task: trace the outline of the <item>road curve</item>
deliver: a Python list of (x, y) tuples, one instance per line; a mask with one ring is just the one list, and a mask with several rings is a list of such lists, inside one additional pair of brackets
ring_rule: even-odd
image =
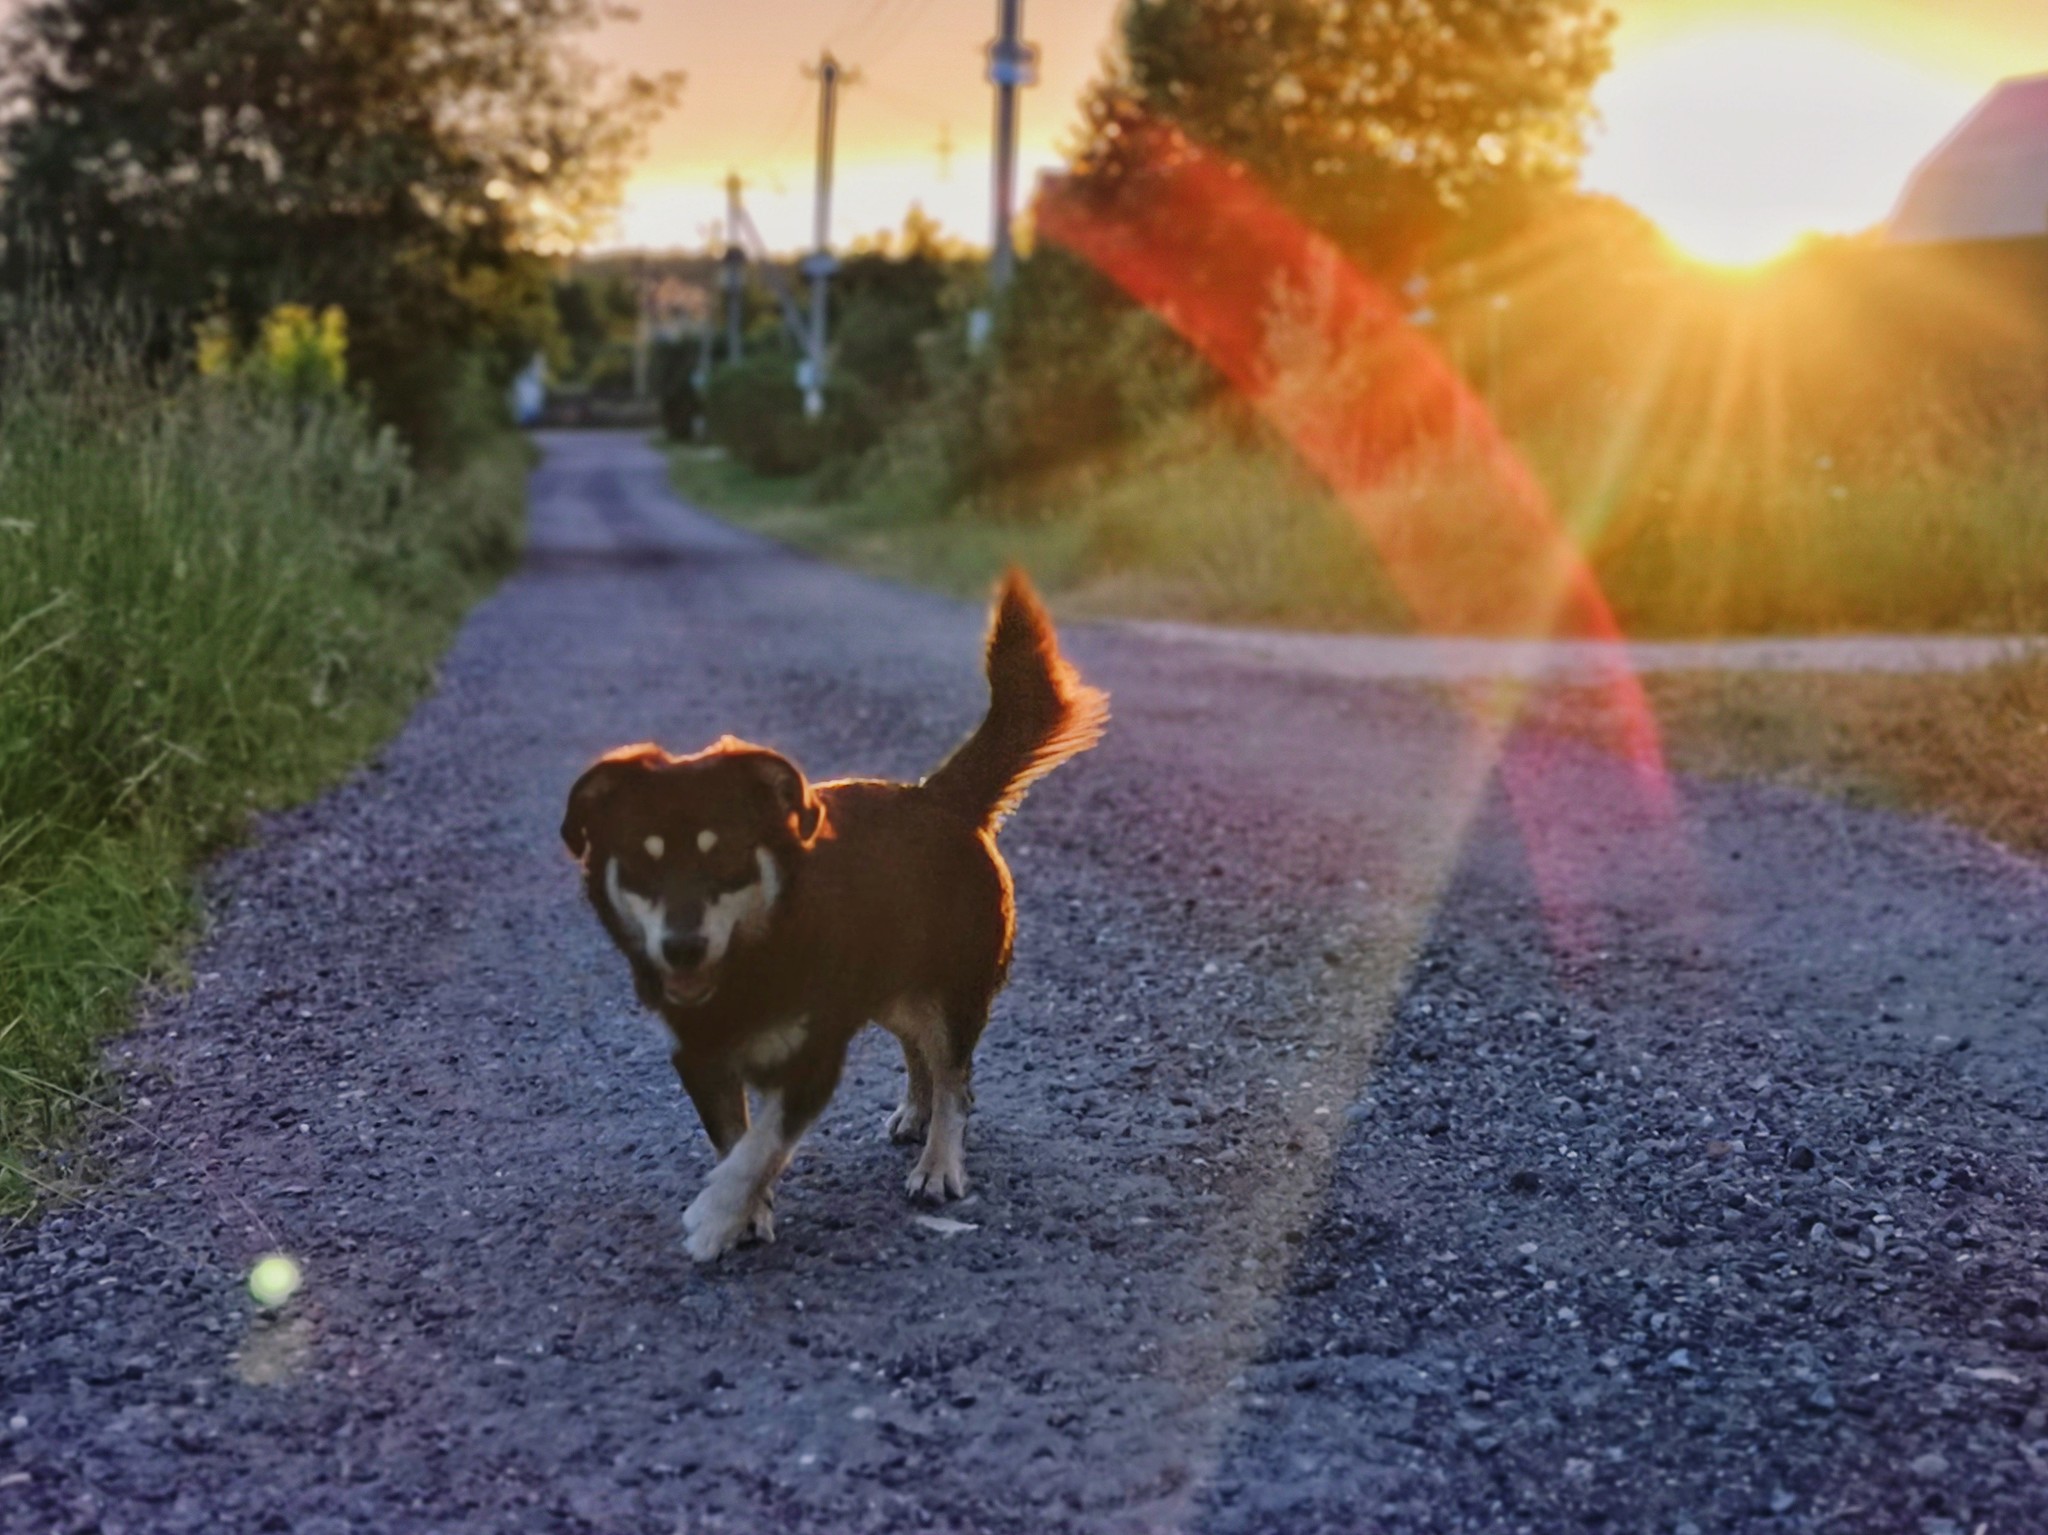
[[(1474, 730), (1424, 692), (1303, 672), (1118, 629), (1073, 629), (1071, 649), (1117, 710), (1103, 747), (1044, 782), (1004, 835), (1022, 890), (1019, 957), (978, 1061), (972, 1196), (936, 1228), (902, 1199), (904, 1152), (882, 1136), (898, 1064), (872, 1033), (781, 1189), (781, 1241), (699, 1270), (683, 1254), (680, 1218), (710, 1155), (554, 838), (564, 787), (598, 749), (651, 736), (683, 749), (730, 731), (786, 747), (813, 773), (924, 773), (979, 714), (978, 611), (794, 558), (678, 505), (655, 454), (627, 436), (548, 436), (526, 567), (468, 621), (431, 697), (375, 765), (220, 862), (190, 990), (162, 997), (112, 1055), (126, 1110), (100, 1128), (104, 1189), (0, 1239), (0, 1532), (1024, 1531), (2014, 1531), (2048, 1525), (2047, 1190), (2048, 874), (1958, 832), (1757, 786), (1677, 785), (1674, 822), (1649, 826), (1619, 765), (1572, 742), (1520, 739), (1507, 793)], [(299, 1260), (304, 1287), (274, 1312), (250, 1302), (248, 1266), (274, 1248)]]

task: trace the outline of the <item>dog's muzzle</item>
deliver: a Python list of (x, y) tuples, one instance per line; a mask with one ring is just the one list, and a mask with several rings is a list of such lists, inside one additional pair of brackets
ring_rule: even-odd
[(718, 988), (716, 976), (708, 973), (670, 973), (663, 976), (662, 991), (666, 1000), (681, 1006), (699, 1006), (708, 1001)]

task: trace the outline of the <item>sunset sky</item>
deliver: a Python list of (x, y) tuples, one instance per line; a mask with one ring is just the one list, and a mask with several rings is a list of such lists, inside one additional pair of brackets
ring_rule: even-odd
[[(1681, 246), (1707, 259), (1739, 262), (1767, 258), (1809, 230), (1850, 231), (1882, 220), (1914, 163), (2001, 77), (2048, 71), (2048, 5), (2041, 0), (1619, 0), (1618, 64), (1596, 97), (1605, 119), (1585, 171), (1588, 186), (1619, 195), (1651, 214)], [(974, 241), (987, 239), (991, 102), (980, 62), (997, 7), (986, 0), (642, 0), (640, 21), (612, 26), (594, 42), (600, 57), (630, 69), (684, 68), (690, 84), (634, 181), (613, 244), (700, 245), (723, 212), (722, 179), (729, 168), (747, 176), (750, 211), (772, 246), (808, 245), (817, 88), (800, 71), (826, 45), (865, 77), (842, 98), (835, 241), (898, 226), (912, 201)], [(1041, 81), (1023, 100), (1023, 158), (1028, 172), (1057, 165), (1079, 98), (1111, 37), (1118, 0), (1025, 0), (1026, 35), (1042, 47)]]

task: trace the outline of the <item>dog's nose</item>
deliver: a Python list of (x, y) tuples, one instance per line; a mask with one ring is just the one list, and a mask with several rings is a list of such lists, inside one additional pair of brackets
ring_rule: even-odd
[(706, 940), (700, 935), (692, 934), (668, 934), (662, 942), (662, 959), (675, 971), (687, 971), (693, 969), (703, 961), (707, 950)]

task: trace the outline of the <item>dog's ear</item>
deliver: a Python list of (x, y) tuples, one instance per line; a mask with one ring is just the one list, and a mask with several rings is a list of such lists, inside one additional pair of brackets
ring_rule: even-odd
[(562, 840), (572, 855), (581, 860), (587, 858), (591, 847), (593, 822), (605, 805), (625, 783), (651, 770), (654, 760), (661, 756), (659, 749), (650, 745), (637, 745), (609, 753), (582, 774), (571, 789), (561, 831)]
[(806, 848), (816, 842), (824, 827), (825, 815), (824, 807), (797, 766), (781, 754), (761, 748), (745, 748), (742, 757), (747, 767), (767, 789), (780, 813), (785, 816), (798, 844)]

